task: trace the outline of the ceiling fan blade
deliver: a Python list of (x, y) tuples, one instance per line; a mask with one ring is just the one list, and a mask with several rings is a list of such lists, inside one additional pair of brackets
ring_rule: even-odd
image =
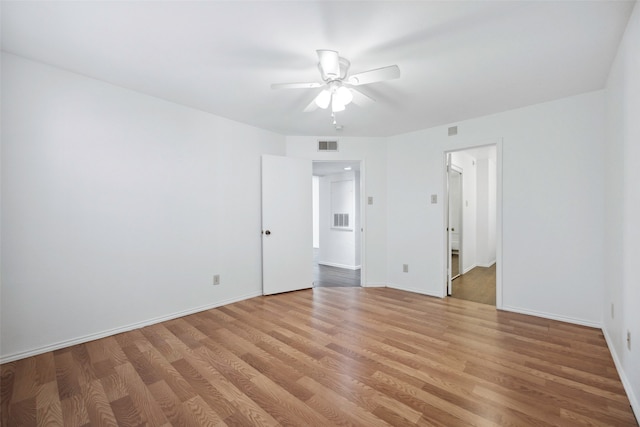
[(320, 67), (324, 78), (337, 78), (340, 76), (340, 72), (339, 55), (337, 51), (327, 50), (316, 50), (319, 60)]
[(328, 108), (333, 98), (331, 91), (327, 89), (323, 89), (320, 93), (318, 93), (307, 107), (302, 111), (306, 112), (310, 112), (320, 108), (324, 109)]
[(321, 87), (322, 83), (313, 82), (309, 82), (307, 83), (283, 83), (271, 84), (271, 89), (297, 89), (314, 88)]
[(348, 78), (348, 82), (352, 85), (356, 86), (361, 85), (387, 80), (395, 79), (400, 77), (400, 71), (398, 65), (395, 65), (367, 71), (353, 75)]
[(352, 102), (357, 105), (360, 106), (364, 106), (369, 105), (375, 103), (375, 100), (369, 96), (365, 94), (359, 90), (354, 88), (350, 88), (353, 94), (353, 98)]
[(315, 111), (318, 107), (315, 101), (315, 96), (314, 98), (307, 106), (303, 111), (304, 113)]

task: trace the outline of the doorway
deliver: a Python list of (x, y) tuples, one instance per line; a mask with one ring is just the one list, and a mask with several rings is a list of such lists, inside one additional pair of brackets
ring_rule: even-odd
[(446, 169), (446, 199), (445, 208), (446, 230), (446, 246), (447, 296), (497, 306), (497, 246), (498, 242), (496, 225), (498, 212), (497, 145), (482, 146), (445, 153)]
[(360, 161), (313, 161), (313, 254), (313, 287), (360, 287), (362, 282), (362, 239), (361, 196), (362, 170)]
[[(448, 170), (448, 195), (447, 199), (448, 207), (448, 223), (447, 227), (449, 264), (451, 280), (454, 280), (461, 275), (462, 245), (462, 215), (463, 189), (462, 185), (463, 169), (449, 161)], [(451, 294), (451, 287), (449, 287), (449, 294)]]

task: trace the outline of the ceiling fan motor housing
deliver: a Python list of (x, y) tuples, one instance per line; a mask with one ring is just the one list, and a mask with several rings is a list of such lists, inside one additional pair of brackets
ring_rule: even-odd
[(318, 63), (318, 68), (321, 74), (322, 79), (326, 82), (337, 80), (343, 80), (346, 78), (350, 65), (350, 61), (342, 57), (339, 57), (339, 75), (330, 74), (325, 72), (321, 63)]

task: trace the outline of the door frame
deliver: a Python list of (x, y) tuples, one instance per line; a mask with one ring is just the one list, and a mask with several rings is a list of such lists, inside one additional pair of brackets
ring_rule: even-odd
[[(463, 183), (464, 171), (462, 167), (454, 164), (451, 159), (451, 151), (447, 155), (446, 194), (446, 221), (447, 255), (447, 295), (451, 297), (452, 289), (452, 284), (453, 280), (462, 274), (463, 258), (463, 252), (462, 248), (463, 244), (464, 220), (463, 210), (464, 206), (464, 187)], [(451, 196), (450, 173), (450, 169), (460, 174), (460, 192), (459, 221), (458, 230), (459, 236), (458, 243), (459, 247), (458, 262), (458, 273), (454, 278), (452, 271), (452, 246), (450, 216)]]
[(366, 214), (365, 216), (366, 207), (365, 176), (365, 160), (361, 159), (334, 159), (330, 160), (324, 159), (311, 159), (312, 163), (312, 177), (313, 175), (313, 163), (330, 163), (334, 164), (347, 163), (359, 163), (359, 173), (360, 171), (359, 186), (360, 196), (358, 201), (359, 205), (360, 235), (359, 243), (360, 247), (360, 287), (366, 287), (366, 253), (365, 249), (366, 233)]
[[(471, 149), (492, 146), (496, 146), (496, 309), (502, 309), (503, 305), (503, 294), (504, 290), (503, 283), (503, 217), (502, 213), (503, 209), (503, 137), (486, 140), (475, 144), (461, 145), (455, 148), (443, 150), (442, 172), (443, 182), (443, 194), (447, 194), (448, 173), (447, 168), (449, 153), (471, 150)], [(448, 212), (448, 203), (443, 203), (443, 222), (445, 225), (443, 228), (443, 252), (445, 255), (443, 265), (443, 279), (442, 298), (447, 297), (448, 287), (448, 261), (446, 261), (446, 254), (449, 249), (447, 232), (446, 228)]]

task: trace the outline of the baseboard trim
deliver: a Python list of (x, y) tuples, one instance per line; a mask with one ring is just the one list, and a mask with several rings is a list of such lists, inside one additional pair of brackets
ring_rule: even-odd
[(443, 295), (426, 292), (424, 290), (415, 288), (407, 287), (394, 284), (388, 284), (387, 287), (399, 290), (415, 293), (433, 297), (442, 298), (442, 296)]
[(475, 264), (473, 264), (473, 265), (463, 270), (462, 274), (466, 274), (467, 273), (479, 265)]
[(352, 270), (356, 270), (361, 269), (361, 265), (347, 265), (336, 263), (320, 261), (318, 261), (318, 264), (327, 266), (340, 268)]
[(493, 266), (496, 262), (495, 259), (487, 264), (483, 264), (481, 263), (477, 264), (478, 267), (489, 268)]
[(371, 283), (367, 283), (361, 286), (364, 287), (386, 287), (389, 286), (385, 283), (378, 283), (372, 282), (374, 283), (369, 282)]
[(157, 317), (143, 321), (79, 337), (28, 350), (7, 355), (0, 356), (0, 364), (22, 359), (34, 356), (67, 347), (88, 342), (137, 329), (170, 320), (182, 317), (244, 300), (261, 296), (262, 292), (260, 291), (224, 300), (211, 304), (177, 312), (168, 315)]
[(599, 322), (595, 322), (566, 316), (562, 316), (554, 314), (532, 310), (525, 309), (517, 307), (507, 306), (503, 305), (502, 310), (521, 314), (530, 315), (542, 318), (580, 325), (600, 329), (602, 329), (602, 324)]
[(615, 347), (605, 327), (602, 327), (602, 331), (607, 345), (611, 354), (617, 371), (623, 385), (625, 391), (630, 402), (631, 407), (637, 420), (640, 420), (640, 403), (636, 397), (630, 382), (624, 371)]

